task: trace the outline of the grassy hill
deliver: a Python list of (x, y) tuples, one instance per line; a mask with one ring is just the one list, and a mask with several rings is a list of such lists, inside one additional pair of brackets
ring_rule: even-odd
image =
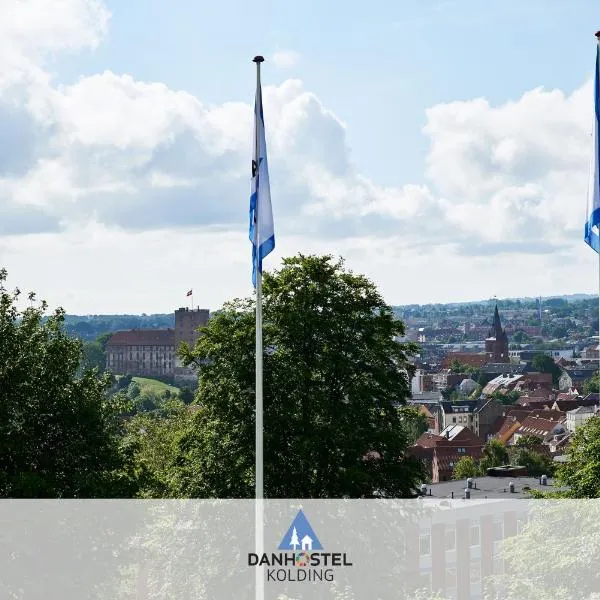
[(131, 379), (138, 384), (142, 395), (147, 392), (160, 396), (165, 390), (169, 390), (174, 395), (179, 392), (179, 388), (175, 386), (167, 384), (157, 380), (148, 378), (135, 376)]

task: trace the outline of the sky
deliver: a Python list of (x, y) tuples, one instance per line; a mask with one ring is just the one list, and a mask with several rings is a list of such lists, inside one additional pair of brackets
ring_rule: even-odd
[(349, 269), (372, 278), (389, 304), (448, 302), (507, 297), (591, 293), (598, 291), (598, 256), (582, 241), (591, 151), (595, 33), (600, 24), (595, 0), (488, 0), (344, 0), (274, 0), (202, 2), (183, 0), (3, 0), (0, 4), (0, 266), (8, 269), (8, 286), (30, 291), (72, 314), (158, 313), (189, 305), (186, 291), (194, 289), (194, 304), (215, 310), (228, 300), (252, 294), (248, 215), (255, 73), (252, 56), (263, 54), (263, 97), (277, 249), (263, 261), (265, 269), (278, 269), (282, 258), (302, 252), (343, 256)]

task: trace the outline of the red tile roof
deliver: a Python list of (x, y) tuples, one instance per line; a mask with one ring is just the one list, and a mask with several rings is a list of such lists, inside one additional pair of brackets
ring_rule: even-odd
[(519, 398), (516, 404), (521, 406), (530, 405), (532, 406), (537, 404), (538, 405), (545, 403), (549, 404), (550, 406), (554, 403), (548, 399), (550, 398), (546, 396), (533, 396), (529, 397), (523, 396)]
[(487, 354), (460, 352), (449, 352), (442, 362), (442, 368), (447, 369), (455, 360), (462, 364), (477, 368), (486, 364), (489, 360)]
[(483, 445), (479, 445), (477, 446), (468, 446), (464, 447), (465, 452), (457, 452), (456, 448), (448, 447), (436, 447), (434, 450), (433, 460), (437, 465), (438, 470), (444, 472), (452, 471), (457, 462), (463, 457), (469, 456), (477, 460), (481, 460)]
[(561, 421), (556, 421), (539, 417), (530, 416), (525, 420), (517, 431), (519, 434), (523, 434), (537, 436), (545, 436), (551, 433), (560, 422)]
[(416, 441), (414, 445), (419, 446), (423, 448), (431, 448), (435, 447), (439, 443), (447, 440), (443, 437), (435, 434), (429, 433), (423, 433)]
[(157, 345), (163, 346), (165, 345), (174, 346), (174, 330), (170, 329), (159, 329), (149, 330), (139, 329), (140, 330), (119, 331), (113, 334), (106, 347), (140, 345), (146, 345), (150, 346)]

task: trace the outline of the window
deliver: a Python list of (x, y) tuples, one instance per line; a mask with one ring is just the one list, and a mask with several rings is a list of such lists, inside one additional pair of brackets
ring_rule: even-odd
[(481, 568), (480, 564), (476, 563), (471, 563), (470, 568), (470, 581), (472, 585), (480, 584), (481, 580)]
[(431, 542), (430, 533), (429, 532), (420, 535), (420, 539), (419, 546), (420, 555), (429, 555), (431, 552)]
[(473, 546), (479, 546), (480, 542), (480, 530), (479, 525), (475, 524), (470, 526), (470, 545)]
[(452, 420), (453, 423), (456, 423), (457, 421), (456, 417), (453, 417)]
[(445, 534), (445, 547), (446, 551), (450, 551), (455, 550), (456, 546), (456, 534), (455, 529), (446, 529)]

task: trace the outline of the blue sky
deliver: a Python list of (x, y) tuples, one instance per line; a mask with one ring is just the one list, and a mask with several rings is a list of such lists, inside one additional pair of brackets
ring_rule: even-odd
[(162, 81), (171, 88), (186, 90), (213, 105), (234, 100), (249, 101), (253, 94), (252, 56), (260, 52), (267, 57), (278, 49), (294, 49), (302, 58), (294, 68), (282, 73), (266, 62), (263, 78), (265, 83), (279, 83), (290, 75), (297, 77), (348, 125), (348, 138), (353, 160), (361, 172), (387, 186), (422, 181), (427, 141), (421, 133), (427, 106), (482, 96), (494, 104), (517, 99), (524, 91), (539, 86), (573, 90), (592, 74), (595, 21), (600, 26), (597, 7), (592, 0), (528, 0), (524, 2), (516, 0), (475, 0), (327, 1), (226, 0), (208, 3), (191, 0), (110, 0), (106, 3), (112, 14), (109, 32), (103, 44), (95, 51), (60, 62), (59, 79), (69, 81), (107, 69), (132, 74), (144, 81)]
[[(254, 79), (252, 55), (264, 54), (263, 83), (277, 244), (265, 267), (276, 268), (281, 257), (299, 251), (345, 255), (350, 267), (374, 279), (390, 303), (459, 301), (479, 298), (597, 291), (597, 257), (581, 241), (587, 187), (592, 109), (590, 78), (593, 70), (597, 8), (592, 1), (530, 0), (526, 1), (328, 1), (223, 0), (213, 3), (181, 0), (32, 0), (0, 5), (0, 140), (11, 152), (0, 152), (0, 260), (17, 286), (33, 290), (71, 312), (164, 312), (186, 301), (180, 296), (194, 286), (197, 301), (213, 309), (229, 298), (250, 293), (246, 225)], [(40, 255), (64, 267), (50, 274)]]

